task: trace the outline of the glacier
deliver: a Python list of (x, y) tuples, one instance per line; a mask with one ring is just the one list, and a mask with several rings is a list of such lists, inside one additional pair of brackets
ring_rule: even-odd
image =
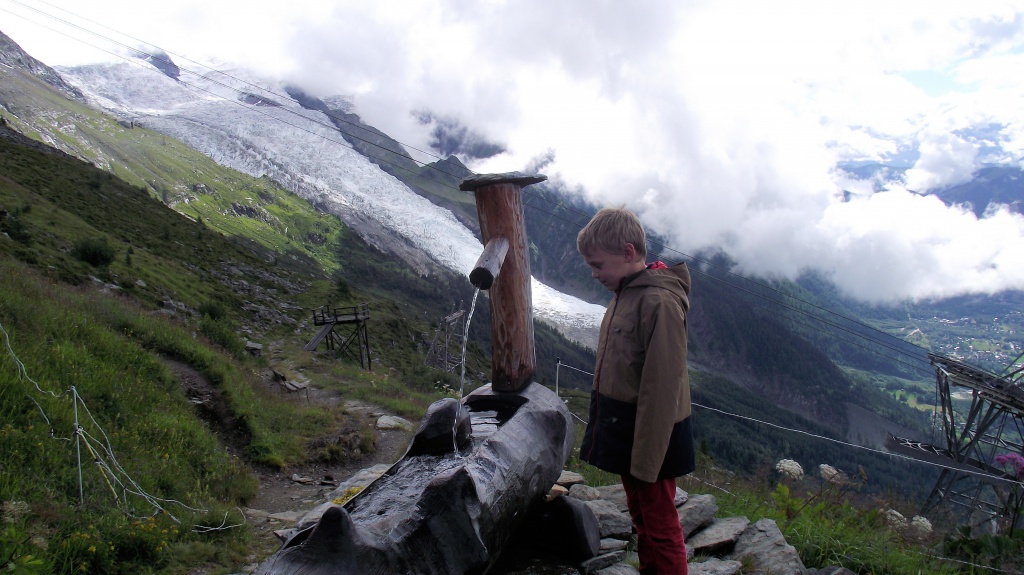
[[(285, 96), (285, 87), (272, 82), (243, 79), (238, 70), (183, 75), (183, 81), (172, 79), (146, 62), (133, 61), (58, 68), (59, 73), (97, 106), (117, 116), (179, 140), (223, 165), (256, 177), (270, 177), (312, 204), (337, 216), (372, 245), (399, 255), (422, 275), (430, 269), (408, 251), (426, 254), (434, 263), (459, 274), (469, 274), (484, 246), (450, 211), (427, 200), (349, 146), (324, 113), (306, 109)], [(594, 349), (597, 333), (605, 308), (560, 292), (533, 278), (531, 284), (534, 318), (544, 321), (572, 340)]]

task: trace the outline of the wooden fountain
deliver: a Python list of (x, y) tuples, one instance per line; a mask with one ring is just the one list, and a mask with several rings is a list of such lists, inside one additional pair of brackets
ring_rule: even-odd
[(492, 381), (459, 400), (449, 398), (433, 403), (428, 409), (405, 455), (384, 474), (342, 505), (331, 502), (343, 494), (333, 492), (324, 503), (301, 519), (282, 547), (255, 570), (257, 575), (438, 575), (486, 573), (518, 526), (542, 500), (559, 476), (573, 446), (573, 428), (567, 408), (555, 393), (532, 381), (535, 361), (530, 262), (523, 212), (522, 187), (546, 180), (546, 176), (515, 173), (471, 176), (462, 181), (459, 189), (475, 192), (484, 249), (470, 276), (471, 283), (489, 293), (492, 328)]

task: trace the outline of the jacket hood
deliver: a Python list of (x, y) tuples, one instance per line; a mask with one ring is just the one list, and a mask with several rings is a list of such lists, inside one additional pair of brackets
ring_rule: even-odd
[(640, 287), (654, 287), (670, 291), (680, 299), (684, 311), (688, 310), (689, 306), (688, 296), (691, 284), (691, 276), (685, 263), (680, 263), (670, 267), (658, 266), (661, 262), (656, 262), (632, 277), (626, 279), (619, 291)]

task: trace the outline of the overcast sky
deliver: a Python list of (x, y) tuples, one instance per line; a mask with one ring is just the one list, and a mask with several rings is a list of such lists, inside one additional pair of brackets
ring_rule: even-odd
[[(982, 163), (1021, 165), (1024, 143), (1024, 2), (924, 1), (659, 0), (628, 2), (601, 0), (346, 1), (342, 0), (159, 1), (0, 0), (0, 29), (48, 65), (68, 65), (115, 58), (68, 38), (68, 34), (115, 52), (119, 48), (80, 27), (134, 46), (141, 40), (169, 51), (183, 68), (199, 68), (183, 58), (230, 63), (294, 82), (318, 96), (348, 95), (363, 119), (404, 143), (426, 151), (433, 124), (420, 123), (421, 111), (467, 128), (507, 152), (469, 164), (478, 173), (521, 170), (547, 153), (555, 158), (542, 171), (551, 178), (582, 189), (598, 204), (626, 204), (683, 253), (720, 247), (740, 263), (737, 271), (791, 277), (811, 267), (829, 275), (849, 294), (871, 302), (1024, 289), (1024, 217), (999, 210), (983, 217), (915, 193), (963, 183)], [(905, 185), (874, 194), (871, 182), (849, 180), (836, 164), (855, 161), (886, 162), (910, 167)]]

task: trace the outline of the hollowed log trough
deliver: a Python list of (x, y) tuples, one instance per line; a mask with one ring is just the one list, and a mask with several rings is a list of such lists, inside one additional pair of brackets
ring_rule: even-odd
[(558, 478), (573, 445), (573, 431), (567, 407), (552, 391), (534, 382), (521, 391), (513, 393), (495, 392), (489, 384), (467, 395), (461, 403), (452, 398), (435, 402), (428, 410), (405, 455), (383, 475), (343, 505), (330, 505), (315, 524), (301, 529), (254, 572), (259, 575), (422, 575), (483, 574), (494, 564), (504, 545), (524, 519), (542, 503), (545, 495)]
[(327, 506), (313, 525), (299, 524), (297, 532), (254, 572), (258, 575), (455, 575), (483, 574), (490, 568), (517, 527), (540, 504), (560, 474), (573, 445), (573, 429), (567, 407), (554, 392), (532, 381), (535, 362), (528, 244), (525, 231), (521, 187), (547, 178), (518, 172), (468, 177), (459, 186), (475, 193), (485, 250), (470, 276), (474, 286), (489, 290), (492, 322), (492, 383), (470, 393), (460, 401), (446, 398), (430, 406), (405, 455), (382, 476), (344, 504)]

